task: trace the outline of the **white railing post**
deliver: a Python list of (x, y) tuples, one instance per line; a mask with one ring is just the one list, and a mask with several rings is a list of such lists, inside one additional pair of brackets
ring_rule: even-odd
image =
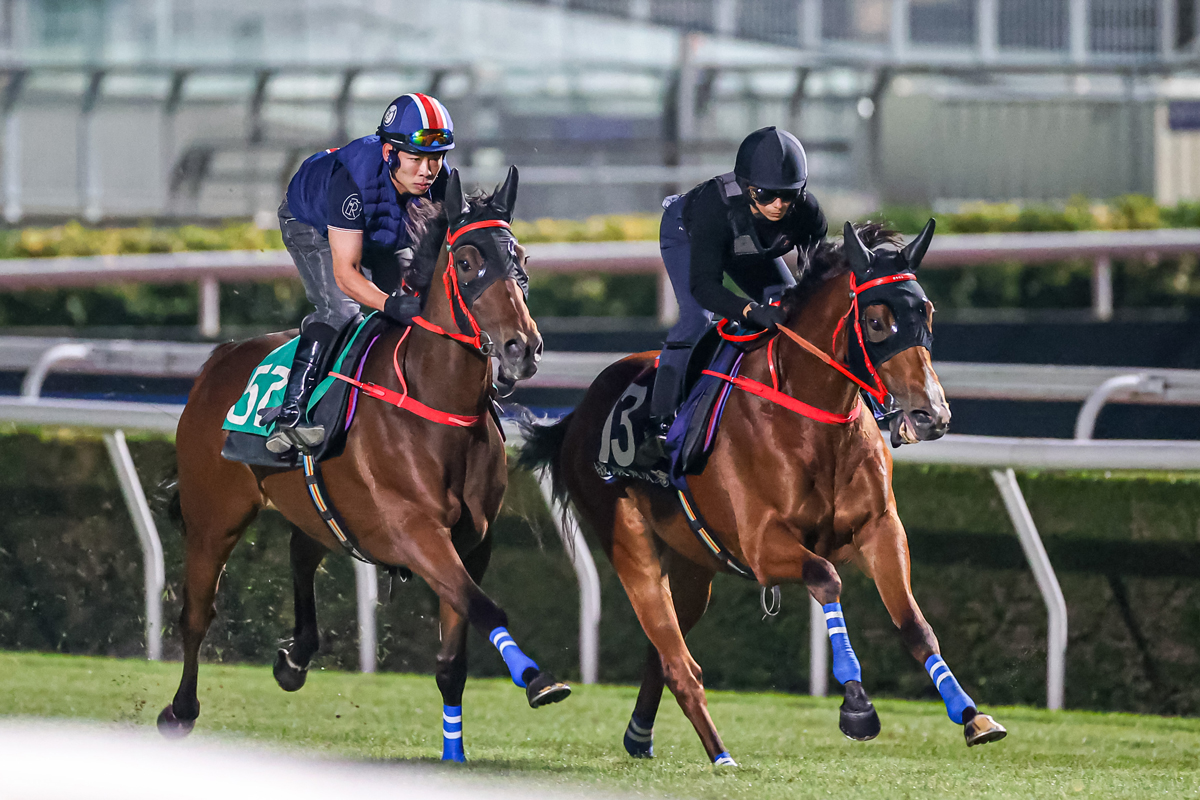
[(657, 313), (659, 325), (665, 328), (672, 327), (679, 319), (679, 305), (668, 274), (664, 267), (657, 276)]
[(977, 18), (977, 45), (981, 60), (986, 61), (995, 61), (999, 55), (999, 0), (977, 0), (976, 10)]
[(800, 34), (801, 46), (807, 49), (819, 49), (822, 44), (823, 33), (822, 26), (822, 0), (802, 0), (799, 8), (800, 22)]
[(1050, 710), (1061, 710), (1063, 706), (1065, 682), (1065, 655), (1067, 646), (1068, 622), (1066, 603), (1056, 576), (1013, 471), (1010, 467), (1005, 470), (992, 470), (991, 475), (1002, 497), (1047, 608), (1048, 620), (1047, 705)]
[(810, 595), (810, 649), (809, 686), (810, 696), (825, 697), (828, 691), (829, 655), (828, 635), (822, 605)]
[(1096, 258), (1093, 265), (1092, 286), (1092, 305), (1094, 318), (1099, 321), (1109, 321), (1113, 318), (1114, 307), (1112, 278), (1112, 266), (1111, 257), (1107, 255), (1101, 255)]
[(1074, 63), (1082, 63), (1088, 60), (1090, 24), (1089, 15), (1090, 5), (1089, 0), (1068, 0), (1068, 38), (1070, 58)]
[(122, 430), (118, 429), (104, 434), (105, 445), (119, 480), (121, 489), (137, 533), (143, 554), (145, 623), (148, 660), (162, 660), (162, 597), (165, 584), (165, 567), (162, 546), (147, 502)]
[(599, 627), (601, 616), (601, 598), (599, 577), (590, 550), (574, 516), (569, 510), (564, 509), (565, 514), (559, 514), (554, 501), (550, 476), (544, 471), (538, 477), (539, 488), (576, 574), (580, 589), (580, 625), (579, 640), (581, 679), (584, 684), (595, 684), (598, 679), (599, 645)]
[(909, 50), (910, 40), (911, 0), (892, 0), (892, 6), (890, 40), (891, 51), (894, 58), (903, 59)]
[(376, 616), (378, 600), (378, 579), (375, 566), (353, 559), (355, 571), (359, 648), (360, 673), (372, 673), (376, 672), (377, 646), (377, 627)]
[(1074, 434), (1075, 440), (1089, 440), (1093, 437), (1095, 425), (1100, 412), (1112, 395), (1124, 390), (1132, 390), (1145, 394), (1165, 395), (1168, 385), (1164, 378), (1139, 374), (1118, 376), (1106, 380), (1090, 394), (1082, 405), (1077, 417)]
[(199, 286), (199, 333), (206, 338), (214, 338), (220, 334), (220, 283), (214, 276), (209, 275), (201, 279)]

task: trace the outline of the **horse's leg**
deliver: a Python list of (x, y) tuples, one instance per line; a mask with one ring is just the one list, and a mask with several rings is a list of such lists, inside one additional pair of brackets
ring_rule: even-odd
[(708, 712), (700, 667), (688, 651), (674, 606), (671, 590), (649, 524), (637, 508), (634, 500), (626, 497), (618, 500), (614, 518), (611, 560), (643, 629), (659, 656), (664, 683), (672, 691), (685, 715), (696, 730), (711, 761), (718, 766), (737, 765), (725, 748)]
[(795, 547), (796, 537), (792, 532), (773, 532), (769, 535), (754, 537), (753, 541), (770, 543), (747, 553), (749, 563), (765, 586), (788, 582), (803, 582), (814, 599), (822, 605), (831, 646), (834, 676), (843, 687), (844, 700), (840, 707), (839, 728), (849, 738), (861, 741), (873, 739), (879, 734), (881, 726), (878, 715), (862, 685), (861, 667), (850, 643), (840, 602), (841, 580), (833, 564), (803, 547)]
[(172, 702), (159, 715), (156, 726), (163, 735), (174, 738), (189, 734), (199, 714), (199, 702), (197, 696), (199, 648), (215, 615), (214, 602), (220, 577), (231, 552), (246, 528), (257, 514), (258, 508), (254, 502), (254, 484), (251, 478), (247, 485), (226, 488), (219, 503), (213, 500), (217, 495), (197, 497), (202, 502), (188, 503), (185, 495), (181, 495), (185, 534), (185, 565), (184, 600), (180, 621), (183, 641), (184, 665), (180, 684)]
[[(681, 634), (685, 637), (706, 611), (710, 597), (714, 572), (670, 551), (666, 551), (665, 558), (671, 596)], [(662, 662), (657, 650), (652, 644), (648, 646), (642, 681), (637, 700), (623, 739), (625, 748), (634, 758), (653, 758), (653, 728), (665, 683)]]
[(869, 523), (854, 537), (864, 569), (875, 582), (882, 599), (905, 644), (918, 662), (923, 664), (943, 699), (949, 718), (956, 723), (963, 725), (967, 746), (995, 741), (1006, 736), (1006, 729), (989, 716), (978, 712), (976, 705), (961, 687), (941, 656), (938, 641), (913, 597), (910, 580), (911, 571), (907, 540), (900, 522), (894, 515), (889, 514)]
[(565, 699), (571, 692), (569, 685), (559, 681), (547, 670), (543, 670), (521, 650), (507, 629), (508, 621), (505, 612), (484, 593), (469, 573), (452, 544), (450, 531), (430, 521), (423, 530), (414, 526), (412, 535), (404, 537), (404, 547), (390, 556), (381, 550), (372, 551), (389, 563), (404, 563), (433, 589), (440, 599), (487, 637), (500, 654), (509, 670), (514, 684), (525, 689), (531, 707), (536, 708)]
[(290, 546), (290, 559), (293, 579), (295, 624), (291, 649), (279, 648), (272, 672), (280, 687), (289, 692), (298, 691), (306, 682), (307, 670), (312, 658), (319, 649), (319, 635), (316, 612), (315, 585), (315, 573), (328, 551), (326, 547), (306, 535), (298, 528), (293, 525)]
[[(443, 761), (465, 762), (465, 747), (463, 739), (462, 696), (467, 676), (467, 634), (469, 627), (468, 619), (461, 615), (443, 599), (440, 604), (440, 622), (441, 648), (437, 657), (436, 680), (443, 699)], [(489, 535), (477, 547), (463, 558), (463, 562), (472, 580), (477, 584), (481, 582), (489, 562), (491, 553), (491, 539)]]

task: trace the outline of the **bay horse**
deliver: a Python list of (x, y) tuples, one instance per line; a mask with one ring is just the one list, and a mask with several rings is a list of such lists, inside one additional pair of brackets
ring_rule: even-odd
[[(532, 708), (565, 699), (571, 689), (523, 653), (508, 632), (506, 613), (479, 589), (491, 553), (490, 527), (499, 511), (508, 480), (503, 435), (490, 412), (492, 381), (491, 354), (499, 360), (499, 382), (510, 385), (535, 373), (543, 342), (526, 304), (525, 255), (509, 229), (519, 180), (515, 166), (493, 196), (464, 196), (457, 171), (450, 175), (445, 202), (411, 207), (410, 231), (417, 250), (406, 278), (411, 286), (429, 286), (423, 314), (412, 328), (387, 328), (369, 351), (360, 379), (406, 399), (400, 408), (362, 396), (342, 454), (323, 463), (324, 487), (364, 557), (384, 567), (409, 569), (426, 581), (439, 597), (441, 642), (435, 677), (444, 701), (444, 759), (463, 760), (461, 698), (467, 674), (466, 649), (468, 625), (474, 626), (499, 650), (517, 686), (525, 688)], [(178, 506), (186, 541), (184, 599), (181, 621), (184, 650), (183, 674), (177, 693), (158, 718), (158, 729), (168, 736), (186, 736), (200, 713), (197, 691), (199, 647), (214, 616), (217, 584), (233, 547), (261, 508), (276, 508), (290, 522), (296, 622), (291, 648), (280, 651), (273, 672), (284, 690), (299, 690), (319, 645), (314, 592), (314, 574), (326, 553), (344, 546), (316, 509), (301, 470), (254, 467), (222, 458), (223, 420), (263, 357), (290, 339), (292, 333), (277, 333), (217, 348), (197, 379), (177, 428)]]
[(848, 737), (865, 741), (878, 734), (881, 723), (861, 683), (861, 668), (851, 648), (840, 603), (841, 580), (834, 565), (852, 561), (872, 577), (902, 640), (935, 681), (952, 721), (963, 725), (968, 746), (1002, 739), (1006, 729), (977, 709), (940, 657), (938, 641), (911, 594), (908, 543), (891, 488), (892, 459), (872, 413), (861, 413), (860, 387), (895, 404), (891, 435), (897, 444), (939, 438), (948, 428), (951, 413), (930, 360), (933, 309), (914, 276), (934, 232), (934, 220), (903, 250), (873, 248), (899, 238), (876, 224), (857, 230), (847, 222), (842, 249), (824, 242), (781, 302), (788, 318), (769, 345), (745, 354), (731, 390), (712, 452), (702, 473), (685, 478), (691, 497), (654, 484), (623, 477), (602, 478), (594, 467), (612, 408), (632, 381), (654, 365), (656, 352), (631, 355), (603, 370), (574, 411), (556, 424), (527, 428), (521, 460), (528, 468), (549, 468), (556, 498), (573, 506), (581, 523), (597, 538), (612, 563), (650, 643), (640, 691), (624, 736), (624, 747), (634, 757), (653, 757), (653, 728), (664, 685), (670, 688), (715, 766), (735, 765), (707, 710), (701, 670), (683, 639), (706, 610), (717, 571), (741, 573), (766, 588), (800, 582), (823, 607), (832, 646), (834, 675), (845, 688), (838, 726)]

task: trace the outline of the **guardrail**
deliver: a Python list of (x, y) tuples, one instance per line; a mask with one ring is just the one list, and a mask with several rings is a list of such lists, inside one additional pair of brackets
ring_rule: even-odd
[[(197, 283), (200, 287), (199, 328), (203, 336), (216, 337), (220, 331), (219, 282), (241, 282), (296, 277), (296, 270), (285, 250), (273, 251), (217, 251), (138, 255), (19, 259), (0, 259), (0, 290), (91, 285), (122, 282)], [(1200, 229), (1166, 229), (1139, 231), (1106, 231), (943, 235), (935, 237), (922, 265), (929, 269), (1007, 262), (1040, 263), (1078, 258), (1092, 261), (1092, 311), (1097, 320), (1111, 319), (1113, 312), (1112, 265), (1113, 258), (1144, 258), (1183, 253), (1200, 253)], [(655, 274), (659, 276), (658, 318), (666, 325), (678, 314), (655, 241), (617, 242), (528, 244), (531, 272), (602, 272)]]
[[(1049, 619), (1047, 683), (1048, 708), (1062, 707), (1067, 629), (1066, 606), (1054, 572), (1015, 477), (1014, 469), (1108, 470), (1200, 470), (1200, 442), (1031, 439), (949, 435), (940, 440), (895, 450), (894, 459), (902, 463), (947, 464), (990, 468), (1047, 605)], [(151, 659), (161, 654), (161, 603), (164, 570), (161, 545), (124, 440), (123, 428), (173, 432), (182, 406), (0, 397), (0, 420), (28, 424), (54, 424), (105, 430), (106, 442), (141, 543), (145, 560), (147, 651)], [(581, 585), (580, 656), (584, 681), (595, 681), (598, 671), (599, 582), (590, 551), (570, 517), (559, 529)], [(375, 569), (356, 569), (360, 638), (360, 666), (364, 672), (374, 671), (375, 605), (377, 590)], [(827, 686), (828, 646), (822, 617), (814, 609), (810, 631), (813, 667), (810, 671), (810, 692), (822, 696)], [(507, 425), (511, 444), (519, 443), (519, 430)]]

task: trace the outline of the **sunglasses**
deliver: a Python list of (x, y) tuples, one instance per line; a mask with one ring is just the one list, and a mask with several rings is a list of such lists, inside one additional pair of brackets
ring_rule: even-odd
[(779, 199), (783, 200), (785, 204), (790, 204), (796, 201), (803, 190), (797, 189), (769, 190), (761, 189), (754, 187), (749, 187), (749, 194), (755, 202), (761, 205), (768, 205)]
[(410, 144), (417, 147), (448, 146), (453, 144), (454, 140), (453, 131), (446, 129), (422, 129), (411, 134), (389, 133), (387, 138), (394, 144)]

